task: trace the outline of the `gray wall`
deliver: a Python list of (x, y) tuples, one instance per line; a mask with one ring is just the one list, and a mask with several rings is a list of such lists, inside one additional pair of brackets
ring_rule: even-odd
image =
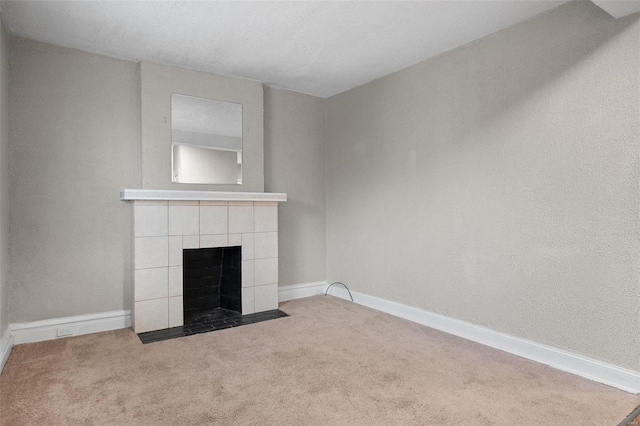
[(638, 14), (617, 21), (589, 2), (572, 2), (548, 13), (328, 100), (327, 194), (328, 280), (345, 282), (354, 290), (432, 311), (640, 371), (639, 276), (639, 209), (640, 25)]
[(137, 64), (29, 40), (10, 37), (10, 75), (11, 87), (9, 99), (10, 143), (10, 239), (9, 318), (11, 322), (30, 321), (130, 308), (130, 206), (119, 199), (120, 189), (140, 187), (140, 114)]
[[(130, 308), (130, 213), (128, 204), (119, 200), (120, 189), (142, 187), (141, 112), (138, 64), (10, 36), (11, 83), (10, 108), (11, 205), (9, 319), (13, 323)], [(266, 120), (265, 129), (269, 136), (265, 143), (266, 191), (289, 192), (289, 201), (280, 205), (280, 284), (284, 285), (324, 280), (326, 276), (325, 214), (324, 191), (325, 100), (291, 92), (268, 89), (270, 96), (266, 101), (268, 112), (252, 119), (251, 132), (256, 121)], [(262, 98), (262, 88), (252, 82), (250, 92)], [(160, 66), (160, 71), (171, 76), (173, 71)], [(165, 174), (170, 178), (170, 162)], [(206, 189), (190, 185), (188, 189)]]
[(7, 35), (3, 27), (0, 23), (0, 340), (3, 336), (8, 326), (8, 256), (9, 224), (9, 162), (8, 158), (9, 136), (8, 103), (8, 94), (9, 84)]
[(270, 192), (287, 192), (289, 201), (279, 204), (279, 282), (281, 286), (326, 280), (326, 217), (325, 194), (325, 143), (326, 137), (325, 100), (320, 98), (289, 91), (265, 87), (264, 91), (265, 109), (265, 191)]

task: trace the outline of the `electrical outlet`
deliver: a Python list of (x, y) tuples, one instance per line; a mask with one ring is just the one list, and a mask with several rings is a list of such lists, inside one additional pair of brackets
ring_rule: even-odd
[(61, 327), (57, 329), (57, 337), (61, 337), (70, 336), (74, 334), (73, 328), (68, 326), (66, 327)]

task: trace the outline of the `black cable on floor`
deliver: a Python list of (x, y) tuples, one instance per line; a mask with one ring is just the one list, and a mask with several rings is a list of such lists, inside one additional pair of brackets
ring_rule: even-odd
[(340, 282), (334, 282), (328, 286), (325, 292), (325, 296), (327, 295), (330, 288), (334, 285), (338, 284), (344, 286), (344, 287), (348, 292), (352, 302), (354, 301), (354, 300), (350, 291), (346, 285), (344, 283)]

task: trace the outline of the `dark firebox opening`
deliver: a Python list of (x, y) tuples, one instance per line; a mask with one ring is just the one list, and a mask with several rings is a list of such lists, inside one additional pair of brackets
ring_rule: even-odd
[(241, 298), (241, 247), (221, 247), (217, 248), (183, 249), (183, 306), (185, 317), (199, 311), (221, 308), (236, 311), (241, 313), (242, 309)]

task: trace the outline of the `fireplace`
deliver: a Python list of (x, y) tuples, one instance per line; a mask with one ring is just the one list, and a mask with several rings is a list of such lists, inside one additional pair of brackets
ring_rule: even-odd
[[(139, 333), (183, 326), (185, 309), (189, 310), (189, 297), (184, 286), (185, 277), (191, 273), (185, 262), (185, 253), (191, 250), (221, 248), (224, 255), (237, 249), (239, 256), (232, 263), (229, 270), (239, 272), (238, 277), (240, 284), (235, 293), (220, 295), (220, 303), (233, 303), (233, 308), (245, 315), (274, 310), (278, 308), (278, 202), (286, 201), (286, 194), (195, 191), (141, 190), (122, 190), (121, 199), (132, 202), (133, 230), (132, 234), (133, 294), (132, 320), (134, 332)], [(221, 282), (221, 289), (228, 285)]]
[(183, 249), (183, 306), (184, 316), (218, 308), (226, 309), (242, 313), (241, 296), (241, 247), (218, 247), (216, 248)]

